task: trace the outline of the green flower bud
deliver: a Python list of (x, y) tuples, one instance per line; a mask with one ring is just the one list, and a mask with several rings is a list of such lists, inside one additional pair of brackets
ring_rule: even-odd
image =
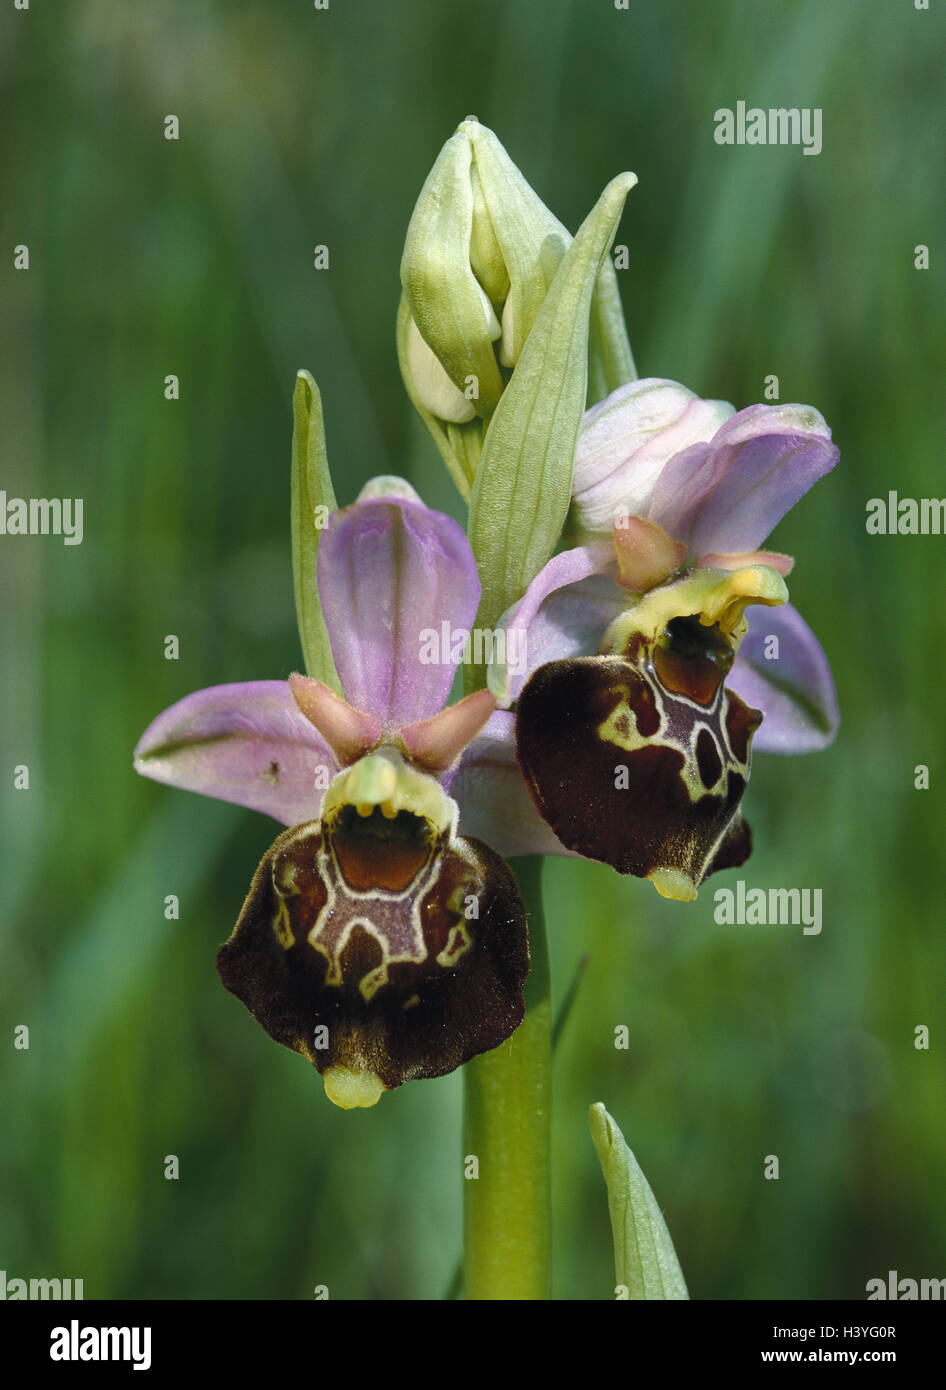
[[(475, 413), (487, 419), (495, 409), (504, 387), (493, 347), (496, 315), (484, 313), (483, 302), (486, 297), (471, 264), (474, 211), (472, 174), (473, 146), (461, 129), (443, 147), (421, 191), (409, 225), (401, 265), (401, 280), (412, 318), (420, 334), (457, 390), (473, 401)], [(415, 380), (415, 387), (424, 401), (423, 387)]]
[[(521, 355), (572, 238), (523, 177), (494, 133), (472, 116), (467, 118), (443, 147), (421, 191), (408, 228), (401, 265), (403, 293), (398, 323), (398, 355), (408, 394), (424, 420), (463, 496), (469, 499), (487, 428)], [(609, 260), (600, 269), (594, 289), (587, 349), (594, 400), (632, 379), (635, 374), (622, 316), (613, 265)]]
[(499, 304), (505, 303), (510, 287), (510, 279), (489, 213), (475, 161), (471, 164), (471, 176), (474, 210), (470, 244), (470, 261), (475, 275), (494, 303)]
[[(461, 424), (474, 419), (477, 413), (476, 401), (478, 396), (475, 374), (469, 374), (462, 391), (455, 385), (435, 353), (422, 336), (412, 316), (407, 328), (407, 363), (417, 395), (424, 406), (432, 415), (444, 421)], [(491, 341), (499, 337), (501, 331), (488, 296), (480, 289), (483, 315)]]
[(502, 304), (503, 331), (500, 356), (501, 365), (514, 367), (564, 253), (572, 239), (570, 233), (548, 209), (517, 168), (494, 133), (470, 117), (458, 129), (469, 141), (473, 157), (473, 168), (482, 193), (482, 210), (476, 231), (485, 239), (487, 227), (492, 232), (509, 287)]

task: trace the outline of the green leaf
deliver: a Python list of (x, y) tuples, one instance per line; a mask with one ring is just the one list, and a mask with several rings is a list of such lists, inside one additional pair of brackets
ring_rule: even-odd
[(322, 681), (338, 693), (342, 694), (319, 601), (317, 578), (317, 556), (321, 527), (336, 504), (327, 458), (320, 391), (308, 371), (298, 371), (293, 401), (294, 421), (291, 482), (291, 538), (296, 612), (305, 669), (309, 676)]
[[(585, 405), (588, 362), (589, 308), (597, 276), (612, 243), (629, 189), (637, 182), (633, 174), (624, 173), (611, 181), (566, 251), (485, 436), (471, 502), (469, 534), (484, 590), (477, 623), (491, 628), (507, 608), (515, 602), (555, 550), (569, 507), (576, 441)], [(486, 672), (469, 667), (473, 685), (482, 685)]]
[(638, 1300), (685, 1300), (689, 1297), (681, 1269), (663, 1216), (647, 1181), (619, 1128), (601, 1102), (591, 1106), (589, 1114), (591, 1133), (608, 1190), (608, 1201), (614, 1242), (616, 1283), (627, 1291), (626, 1298)]

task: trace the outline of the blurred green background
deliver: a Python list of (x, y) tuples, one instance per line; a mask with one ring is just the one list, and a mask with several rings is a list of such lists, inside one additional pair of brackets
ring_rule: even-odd
[[(761, 399), (765, 375), (779, 375), (782, 400), (814, 403), (831, 423), (843, 460), (775, 533), (771, 544), (798, 557), (791, 592), (831, 656), (844, 717), (831, 751), (795, 760), (757, 757), (746, 804), (758, 847), (746, 870), (721, 875), (692, 907), (674, 904), (600, 866), (553, 861), (547, 867), (554, 988), (560, 998), (583, 951), (592, 959), (555, 1062), (555, 1296), (610, 1299), (613, 1281), (605, 1195), (587, 1129), (587, 1105), (603, 1099), (624, 1130), (662, 1204), (694, 1298), (863, 1298), (867, 1280), (892, 1268), (914, 1278), (946, 1275), (943, 842), (944, 538), (866, 536), (864, 503), (873, 495), (942, 496), (944, 485), (942, 88), (945, 7), (917, 12), (910, 0), (665, 0), (620, 11), (608, 0), (361, 0), (318, 11), (306, 0), (74, 0), (0, 15), (5, 361), (0, 387), (7, 494), (85, 498), (85, 542), (71, 548), (52, 538), (1, 538), (3, 696), (0, 984), (0, 1266), (11, 1276), (83, 1276), (86, 1297), (307, 1298), (323, 1283), (334, 1298), (439, 1298), (461, 1247), (460, 1075), (406, 1086), (368, 1112), (335, 1111), (308, 1065), (273, 1044), (219, 983), (213, 960), (277, 825), (248, 811), (147, 783), (131, 772), (131, 748), (163, 707), (205, 684), (284, 676), (298, 665), (288, 535), (290, 400), (296, 369), (308, 367), (323, 388), (331, 464), (342, 503), (375, 473), (407, 472), (430, 503), (460, 513), (449, 483), (401, 388), (393, 346), (400, 249), (413, 202), (441, 144), (470, 111), (494, 129), (545, 202), (573, 229), (619, 169), (638, 172), (618, 238), (631, 255), (621, 283), (639, 369), (743, 406)], [(825, 930), (716, 926), (711, 891), (743, 873), (752, 886), (822, 887)], [(712, 113), (738, 102), (823, 108), (824, 149), (716, 147)], [(30, 271), (12, 269), (12, 247), (29, 244)], [(313, 245), (330, 247), (330, 271), (313, 270)], [(780, 1181), (763, 1180), (765, 1155), (780, 1156)], [(12, 767), (26, 763), (31, 789), (14, 791)], [(163, 138), (165, 114), (179, 115), (180, 141)], [(916, 244), (931, 246), (931, 269), (914, 269)], [(180, 400), (164, 400), (166, 374), (180, 376)], [(930, 766), (930, 790), (914, 789), (915, 765)], [(930, 1026), (930, 1050), (914, 1049), (915, 1025)], [(13, 1049), (17, 1024), (30, 1026), (30, 1050)], [(180, 921), (163, 918), (168, 893), (180, 896)], [(180, 636), (180, 660), (163, 659), (168, 633)], [(168, 1154), (180, 1157), (179, 1181), (163, 1177)], [(612, 1045), (618, 1024), (631, 1030), (628, 1051)]]

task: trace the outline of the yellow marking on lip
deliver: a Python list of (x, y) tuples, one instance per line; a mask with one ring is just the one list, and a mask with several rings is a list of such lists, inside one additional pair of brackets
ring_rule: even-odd
[[(598, 727), (596, 733), (600, 740), (628, 752), (632, 752), (656, 742), (661, 742), (659, 727), (656, 734), (645, 737), (639, 734), (635, 716), (626, 699), (622, 700)], [(664, 721), (661, 716), (661, 728)]]
[(471, 939), (464, 923), (459, 921), (453, 928), (444, 947), (435, 958), (437, 964), (444, 968), (448, 968), (454, 965), (465, 953), (471, 945)]
[(273, 876), (274, 885), (278, 894), (282, 897), (297, 895), (299, 891), (295, 885), (296, 873), (296, 865), (287, 860), (283, 860), (278, 866)]
[(295, 943), (295, 938), (292, 928), (288, 908), (286, 902), (281, 900), (279, 904), (279, 908), (273, 923), (274, 932), (278, 940), (285, 950), (289, 950)]
[[(386, 961), (365, 974), (359, 982), (359, 989), (366, 1002), (370, 1002), (376, 991), (388, 982), (388, 962)], [(376, 936), (376, 938), (384, 949), (385, 943)]]

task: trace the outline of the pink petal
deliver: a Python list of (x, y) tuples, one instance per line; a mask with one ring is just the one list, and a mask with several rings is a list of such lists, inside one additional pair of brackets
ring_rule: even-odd
[[(320, 598), (336, 666), (347, 701), (393, 730), (438, 713), (448, 698), (456, 667), (454, 634), (470, 627), (479, 604), (480, 587), (473, 555), (463, 530), (451, 519), (403, 496), (365, 499), (331, 515), (318, 550), (318, 578)], [(429, 660), (430, 641), (436, 641), (438, 660)]]
[(777, 552), (758, 550), (751, 552), (745, 552), (736, 554), (708, 553), (700, 557), (698, 562), (701, 566), (733, 571), (759, 564), (772, 568), (785, 578), (794, 567), (794, 557)]
[(466, 749), (456, 774), (449, 782), (449, 792), (460, 806), (459, 833), (484, 841), (499, 854), (509, 857), (527, 854), (570, 855), (539, 814), (524, 782), (516, 760), (515, 743), (515, 716), (507, 711), (495, 711), (481, 734)]
[(672, 457), (695, 442), (710, 440), (734, 408), (724, 402), (702, 400), (677, 382), (649, 377), (621, 387), (586, 413), (578, 439), (573, 484), (573, 497), (582, 529), (593, 534), (609, 534), (616, 515), (645, 515), (653, 488), (664, 466)]
[(754, 751), (790, 754), (821, 750), (833, 741), (840, 723), (837, 696), (828, 661), (815, 635), (792, 605), (775, 608), (753, 606), (746, 609), (749, 627), (726, 683), (745, 700), (763, 712), (765, 718), (752, 743)]
[(289, 826), (318, 817), (326, 785), (339, 769), (323, 739), (295, 706), (287, 682), (263, 681), (216, 686), (187, 696), (163, 712), (148, 726), (135, 751), (135, 768), (141, 774), (167, 784), (239, 804), (264, 813)]
[(506, 661), (490, 669), (489, 684), (501, 706), (512, 704), (531, 673), (546, 662), (584, 651), (595, 651), (609, 622), (628, 606), (626, 594), (616, 585), (617, 567), (613, 544), (609, 542), (578, 547), (552, 557), (532, 582), (521, 601), (504, 616), (502, 625), (506, 631)]
[(334, 754), (340, 767), (353, 763), (382, 741), (384, 730), (377, 720), (350, 705), (322, 682), (295, 673), (289, 676), (289, 688), (297, 707), (321, 735)]
[(430, 772), (442, 772), (451, 766), (488, 721), (496, 706), (495, 698), (488, 690), (478, 690), (430, 718), (402, 728), (400, 732), (401, 741), (414, 762)]
[(693, 445), (669, 461), (654, 490), (647, 515), (677, 539), (686, 542), (694, 556), (712, 552), (733, 553), (757, 549), (777, 523), (815, 482), (834, 467), (840, 452), (830, 441), (830, 431), (818, 411), (802, 405), (754, 406), (735, 414), (718, 431), (711, 443)]
[(674, 540), (657, 524), (637, 516), (630, 516), (615, 521), (613, 535), (618, 561), (618, 585), (632, 592), (644, 592), (662, 583), (685, 563), (687, 551), (685, 545)]

